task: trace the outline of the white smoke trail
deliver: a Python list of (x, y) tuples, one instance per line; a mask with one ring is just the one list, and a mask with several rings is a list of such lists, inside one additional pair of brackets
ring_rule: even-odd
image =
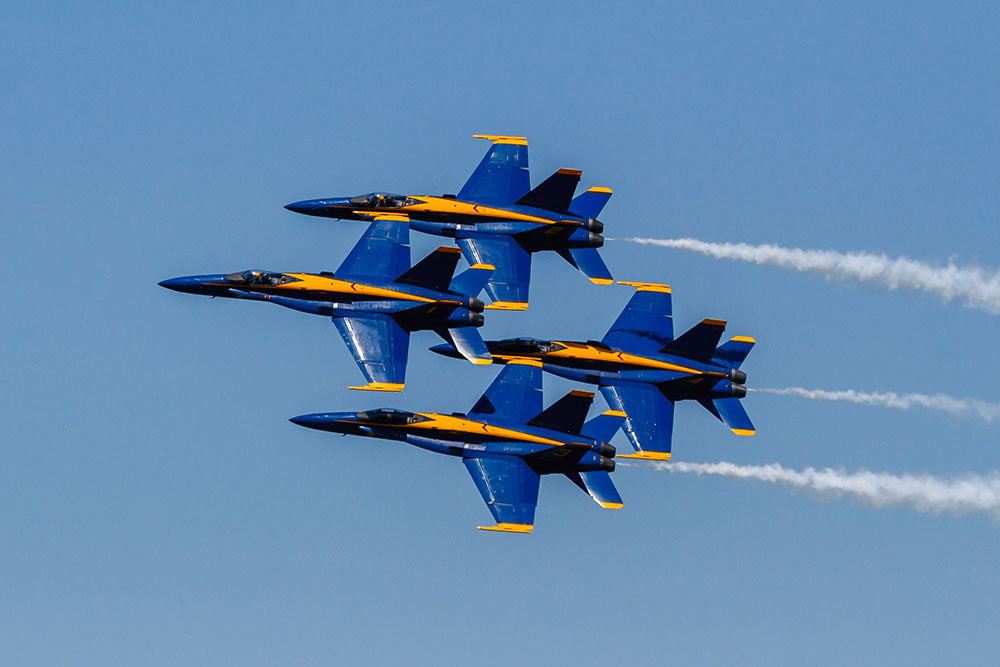
[(876, 473), (862, 469), (854, 473), (848, 473), (842, 469), (808, 467), (800, 471), (785, 468), (777, 463), (762, 465), (738, 465), (730, 462), (700, 463), (673, 462), (653, 464), (655, 468), (672, 472), (715, 475), (733, 478), (758, 480), (774, 484), (782, 484), (807, 493), (821, 500), (849, 497), (876, 509), (891, 506), (903, 507), (935, 515), (946, 513), (959, 516), (980, 512), (990, 512), (1000, 519), (1000, 473), (992, 471), (985, 477), (971, 473), (949, 478), (940, 478), (928, 475)]
[(1000, 314), (1000, 272), (991, 272), (972, 267), (959, 267), (950, 260), (945, 267), (934, 266), (904, 257), (892, 258), (886, 255), (857, 252), (844, 253), (832, 250), (811, 250), (783, 247), (769, 244), (755, 245), (744, 243), (712, 243), (690, 238), (668, 239), (638, 238), (607, 239), (693, 251), (718, 259), (729, 259), (802, 271), (816, 272), (830, 277), (884, 285), (890, 289), (910, 288), (936, 294), (946, 302), (956, 299), (964, 300), (965, 306), (982, 309), (993, 314)]
[(974, 416), (987, 422), (992, 422), (1000, 418), (1000, 404), (991, 403), (975, 399), (957, 398), (941, 393), (931, 395), (916, 393), (898, 394), (894, 392), (864, 392), (851, 389), (834, 391), (818, 389), (807, 389), (799, 387), (779, 388), (748, 388), (748, 391), (766, 393), (776, 395), (791, 395), (813, 400), (846, 401), (853, 403), (885, 407), (902, 410), (907, 410), (916, 405), (927, 409), (943, 411), (961, 417)]

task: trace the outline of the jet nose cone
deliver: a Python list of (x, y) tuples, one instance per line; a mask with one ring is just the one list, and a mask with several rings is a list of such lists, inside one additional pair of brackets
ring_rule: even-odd
[(304, 201), (295, 202), (285, 205), (284, 208), (293, 212), (309, 215), (316, 215), (321, 213), (326, 208), (321, 200), (302, 200)]
[(179, 277), (162, 281), (157, 284), (160, 286), (172, 290), (180, 292), (190, 292), (195, 291), (200, 284), (200, 279), (193, 277)]
[(294, 417), (289, 420), (293, 423), (300, 426), (321, 430), (328, 426), (332, 421), (328, 415), (324, 414), (308, 414)]

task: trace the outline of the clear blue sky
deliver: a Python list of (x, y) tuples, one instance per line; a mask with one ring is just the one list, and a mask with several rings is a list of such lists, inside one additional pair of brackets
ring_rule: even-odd
[[(365, 4), (287, 2), (272, 10), (244, 4), (56, 3), (9, 5), (0, 26), (0, 202), (7, 291), (3, 310), (0, 496), (0, 662), (11, 665), (202, 664), (995, 664), (1000, 529), (986, 516), (936, 518), (902, 509), (875, 511), (843, 499), (826, 503), (758, 483), (621, 469), (614, 476), (627, 505), (620, 512), (604, 512), (564, 479), (543, 479), (534, 536), (478, 533), (489, 514), (459, 461), (391, 443), (330, 436), (287, 423), (297, 413), (381, 406), (449, 411), (469, 408), (496, 372), (432, 355), (433, 333), (413, 336), (406, 393), (399, 396), (349, 392), (360, 376), (334, 328), (322, 319), (270, 306), (182, 296), (155, 286), (165, 277), (260, 267), (275, 270), (333, 270), (360, 235), (364, 225), (294, 216), (281, 205), (306, 198), (372, 191), (455, 193), (486, 149), (474, 132), (527, 135), (534, 183), (561, 166), (584, 169), (583, 185), (615, 189), (603, 216), (609, 235), (696, 238), (876, 252), (1000, 267), (1000, 14), (995, 3), (756, 3), (748, 5), (525, 3)], [(729, 332), (758, 338), (746, 367), (752, 385), (941, 392), (989, 400), (996, 396), (1000, 318), (914, 293), (896, 293), (662, 249), (609, 243), (603, 254), (618, 279), (672, 283), (678, 331), (707, 316), (729, 319)], [(678, 459), (946, 474), (1000, 468), (997, 426), (942, 416), (751, 394), (745, 403), (759, 430), (755, 438), (735, 438), (696, 404), (678, 407), (674, 451)], [(594, 287), (555, 256), (536, 257), (530, 312), (491, 314), (484, 334), (599, 338), (631, 294), (627, 287)], [(439, 244), (434, 237), (414, 236), (414, 256)], [(572, 385), (546, 377), (548, 402)]]

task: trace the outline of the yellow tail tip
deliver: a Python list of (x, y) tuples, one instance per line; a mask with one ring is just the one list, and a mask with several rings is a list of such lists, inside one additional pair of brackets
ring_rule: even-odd
[(475, 359), (471, 362), (476, 365), (490, 365), (493, 363), (493, 359), (492, 358), (488, 359)]
[(485, 139), (497, 143), (506, 144), (527, 145), (527, 141), (526, 137), (522, 137), (501, 135), (492, 135), (478, 134), (473, 136), (473, 138)]

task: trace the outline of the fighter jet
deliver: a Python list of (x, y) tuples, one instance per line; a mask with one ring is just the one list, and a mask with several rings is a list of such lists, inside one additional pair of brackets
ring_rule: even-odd
[[(650, 283), (619, 282), (639, 288), (601, 341), (576, 342), (520, 338), (486, 342), (495, 363), (510, 363), (524, 358), (540, 364), (545, 371), (573, 380), (597, 385), (610, 405), (627, 414), (623, 429), (637, 453), (618, 457), (670, 460), (674, 402), (694, 399), (738, 435), (751, 436), (756, 432), (740, 401), (746, 394), (746, 373), (738, 369), (755, 343), (752, 337), (738, 336), (718, 347), (726, 322), (707, 318), (676, 339), (673, 334), (670, 286)], [(459, 356), (454, 348), (446, 344), (430, 348), (446, 356)]]
[(290, 421), (301, 426), (336, 433), (401, 441), (438, 453), (461, 457), (496, 522), (496, 526), (478, 526), (482, 530), (521, 533), (532, 532), (541, 474), (563, 474), (605, 509), (622, 508), (622, 500), (609, 475), (615, 468), (615, 448), (606, 442), (620, 427), (625, 414), (609, 410), (584, 424), (594, 393), (573, 390), (543, 411), (540, 363), (530, 360), (513, 360), (497, 377), (469, 412), (448, 414), (381, 409), (358, 412), (317, 413), (294, 417)]
[(349, 389), (388, 391), (403, 391), (410, 331), (432, 329), (474, 364), (490, 364), (492, 359), (476, 328), (483, 324), (483, 302), (476, 298), (493, 270), (491, 265), (477, 264), (453, 278), (460, 253), (454, 246), (440, 247), (411, 268), (408, 227), (405, 219), (383, 216), (371, 224), (336, 272), (304, 273), (282, 273), (254, 270), (235, 273), (182, 277), (159, 282), (161, 286), (180, 292), (269, 302), (295, 310), (330, 317), (351, 351), (368, 384)]
[(526, 138), (522, 137), (473, 135), (492, 142), (492, 146), (458, 194), (437, 196), (373, 193), (359, 196), (308, 200), (288, 204), (285, 208), (298, 213), (339, 219), (366, 220), (383, 213), (405, 216), (414, 230), (455, 239), (470, 264), (481, 263), (494, 265), (496, 270), (487, 283), (486, 290), (493, 302), (486, 308), (522, 310), (527, 308), (532, 253), (552, 249), (596, 284), (612, 284), (611, 275), (597, 251), (603, 244), (603, 224), (596, 219), (612, 194), (609, 188), (594, 187), (573, 199), (582, 172), (574, 169), (560, 169), (534, 189), (530, 189)]

